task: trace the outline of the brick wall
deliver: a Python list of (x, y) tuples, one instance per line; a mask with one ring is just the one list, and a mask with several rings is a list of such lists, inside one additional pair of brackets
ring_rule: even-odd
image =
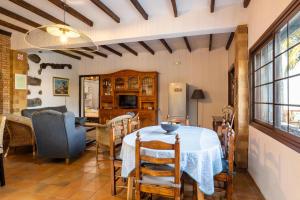
[(11, 81), (10, 76), (11, 78), (10, 69), (10, 33), (4, 31), (0, 31), (0, 114), (6, 114), (10, 113), (10, 102), (11, 94), (10, 90), (11, 86)]
[(27, 107), (27, 89), (25, 90), (18, 90), (14, 89), (15, 81), (15, 74), (22, 74), (27, 75), (28, 69), (28, 67), (27, 54), (23, 52), (14, 50), (11, 50), (10, 56), (11, 72), (11, 93), (12, 95), (10, 99), (11, 99), (11, 105), (10, 103), (11, 108), (11, 112), (15, 114), (20, 114), (21, 110)]

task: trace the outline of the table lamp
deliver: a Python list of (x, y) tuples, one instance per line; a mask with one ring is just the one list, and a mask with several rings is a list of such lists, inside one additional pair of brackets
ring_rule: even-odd
[(192, 97), (191, 95), (191, 99), (196, 99), (197, 101), (197, 127), (198, 125), (198, 103), (199, 99), (205, 99), (204, 93), (203, 93), (202, 89), (195, 89), (193, 92)]

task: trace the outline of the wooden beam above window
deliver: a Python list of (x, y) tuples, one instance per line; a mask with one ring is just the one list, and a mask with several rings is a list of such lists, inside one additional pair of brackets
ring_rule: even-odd
[(175, 18), (176, 17), (178, 17), (178, 12), (176, 2), (176, 0), (171, 0), (172, 5)]
[(232, 32), (231, 32), (228, 40), (226, 46), (226, 50), (228, 50), (229, 49), (234, 38), (234, 34), (236, 33)]
[(106, 49), (106, 50), (111, 52), (114, 53), (114, 54), (119, 56), (122, 57), (122, 54), (114, 49), (106, 45), (101, 45), (102, 48)]
[(138, 53), (127, 45), (123, 43), (120, 43), (118, 44), (129, 52), (136, 56), (138, 56)]
[(99, 0), (89, 0), (95, 5), (99, 8), (109, 16), (115, 21), (118, 23), (120, 23), (120, 17), (118, 16), (109, 8), (102, 2)]
[(249, 5), (251, 1), (252, 0), (244, 0), (243, 3), (244, 8), (247, 8)]
[(169, 52), (171, 55), (173, 51), (172, 50), (168, 44), (164, 39), (160, 39), (160, 41)]
[(29, 19), (19, 15), (19, 14), (12, 12), (0, 6), (0, 13), (4, 15), (9, 17), (26, 24), (36, 28), (36, 27), (40, 27), (42, 25), (40, 24), (39, 24)]
[(183, 37), (185, 43), (187, 48), (189, 51), (190, 53), (192, 50), (187, 37)]
[(211, 0), (210, 11), (212, 13), (214, 13), (215, 7), (215, 0)]
[(138, 10), (145, 20), (148, 20), (148, 15), (144, 9), (138, 1), (139, 0), (130, 0), (131, 2), (137, 10)]
[(64, 10), (70, 14), (71, 15), (78, 19), (84, 23), (92, 27), (93, 26), (93, 22), (82, 14), (71, 7), (67, 4), (60, 0), (47, 0), (52, 3), (63, 10)]
[(154, 50), (150, 47), (144, 42), (142, 41), (137, 42), (142, 46), (149, 52), (153, 55), (155, 54)]
[(23, 33), (27, 33), (28, 31), (28, 30), (23, 28), (10, 23), (2, 20), (0, 18), (0, 25), (16, 31)]
[(40, 9), (28, 3), (23, 0), (8, 0), (10, 1), (21, 7), (22, 7), (27, 10), (32, 12), (33, 13), (54, 23), (59, 24), (67, 24), (55, 17)]
[(213, 50), (212, 49), (213, 38), (213, 34), (210, 34), (209, 37), (209, 51)]
[(75, 59), (80, 60), (81, 60), (81, 57), (79, 56), (74, 55), (70, 53), (64, 52), (66, 51), (57, 50), (53, 50), (51, 51), (65, 56)]

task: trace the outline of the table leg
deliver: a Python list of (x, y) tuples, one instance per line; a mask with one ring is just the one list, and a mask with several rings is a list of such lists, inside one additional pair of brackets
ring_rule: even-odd
[(199, 188), (199, 184), (195, 181), (194, 180), (193, 187), (193, 200), (205, 200), (204, 195), (204, 194)]
[(4, 155), (0, 154), (0, 180), (1, 186), (4, 186), (5, 185), (5, 181), (4, 168), (3, 160), (3, 156)]
[(132, 200), (133, 198), (133, 182), (134, 178), (131, 176), (129, 176), (128, 179), (127, 195), (127, 200)]

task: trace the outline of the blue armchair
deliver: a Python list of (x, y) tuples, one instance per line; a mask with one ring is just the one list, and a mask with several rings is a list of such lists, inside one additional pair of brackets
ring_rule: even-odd
[(32, 117), (32, 122), (35, 134), (37, 150), (38, 157), (51, 158), (65, 158), (68, 165), (69, 159), (76, 157), (80, 154), (85, 150), (85, 139), (86, 129), (81, 126), (75, 127), (75, 117), (72, 112), (68, 112), (62, 113), (57, 111), (49, 110), (43, 110), (45, 111), (35, 112)]

